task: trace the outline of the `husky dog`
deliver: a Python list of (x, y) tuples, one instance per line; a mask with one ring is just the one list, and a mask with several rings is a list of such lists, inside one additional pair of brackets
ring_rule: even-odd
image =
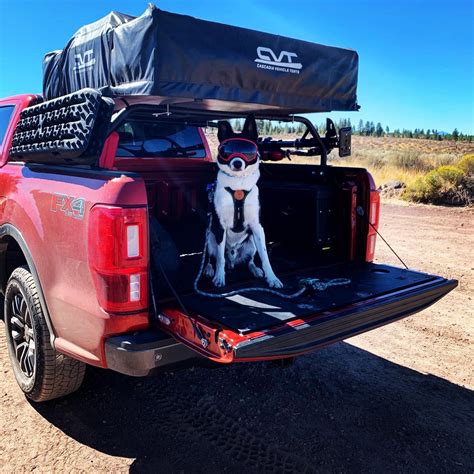
[[(259, 169), (259, 155), (256, 143), (258, 136), (256, 122), (254, 116), (249, 116), (246, 120), (241, 134), (235, 134), (228, 121), (219, 122), (218, 130), (219, 150), (217, 159), (218, 171), (212, 211), (212, 224), (206, 242), (208, 254), (215, 259), (215, 270), (210, 261), (205, 268), (205, 275), (211, 278), (216, 287), (225, 286), (225, 266), (232, 270), (236, 264), (246, 263), (250, 271), (255, 277), (264, 278), (270, 287), (279, 288), (284, 286), (276, 276), (271, 266), (267, 251), (264, 230), (260, 222), (260, 212), (259, 193), (257, 182), (260, 176)], [(256, 267), (254, 256), (258, 252), (263, 268)]]

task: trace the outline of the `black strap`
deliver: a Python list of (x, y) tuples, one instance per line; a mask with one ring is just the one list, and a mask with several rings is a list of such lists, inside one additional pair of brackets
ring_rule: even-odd
[[(149, 275), (150, 279), (150, 284), (152, 284), (151, 279), (153, 273), (157, 274), (158, 269), (161, 273), (163, 278), (173, 294), (181, 309), (181, 311), (189, 320), (193, 328), (195, 334), (205, 349), (209, 343), (194, 320), (191, 316), (167, 274), (162, 262), (163, 252), (162, 245), (162, 241), (158, 232), (160, 228), (157, 218), (151, 217), (150, 234), (151, 250), (153, 258), (150, 259), (150, 263), (152, 270)], [(159, 313), (154, 292), (154, 287), (151, 287), (152, 301), (156, 319)], [(171, 252), (168, 247), (167, 252)]]
[(242, 232), (245, 230), (244, 223), (245, 219), (244, 212), (244, 206), (245, 200), (250, 191), (244, 190), (234, 190), (229, 187), (226, 187), (225, 190), (231, 194), (233, 200), (234, 206), (234, 221), (233, 226), (231, 230), (236, 233)]

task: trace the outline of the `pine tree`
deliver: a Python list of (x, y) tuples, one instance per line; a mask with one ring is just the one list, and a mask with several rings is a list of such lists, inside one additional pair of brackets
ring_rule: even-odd
[(369, 132), (371, 131), (370, 122), (368, 121), (366, 121), (364, 129), (364, 135), (368, 136), (372, 133)]
[(383, 128), (380, 122), (378, 122), (375, 130), (375, 134), (377, 137), (381, 137), (383, 134)]
[(389, 134), (390, 130), (388, 124), (385, 128), (385, 133), (388, 134)]
[(459, 133), (457, 129), (458, 128), (455, 128), (452, 133), (452, 139), (455, 141), (457, 141), (459, 137)]
[(359, 135), (362, 135), (364, 130), (364, 127), (362, 119), (360, 119), (358, 125), (357, 130), (359, 133)]

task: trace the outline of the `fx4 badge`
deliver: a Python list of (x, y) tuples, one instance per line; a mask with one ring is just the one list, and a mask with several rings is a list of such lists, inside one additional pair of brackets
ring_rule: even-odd
[(85, 208), (85, 199), (81, 198), (76, 198), (63, 194), (57, 193), (52, 194), (51, 207), (51, 212), (63, 212), (66, 216), (76, 218), (74, 219), (82, 220), (84, 216)]
[(259, 46), (257, 49), (257, 57), (254, 61), (257, 63), (257, 67), (266, 69), (299, 74), (299, 73), (303, 66), (300, 62), (293, 62), (293, 59), (298, 57), (296, 53), (285, 51), (281, 51), (278, 57), (271, 48)]

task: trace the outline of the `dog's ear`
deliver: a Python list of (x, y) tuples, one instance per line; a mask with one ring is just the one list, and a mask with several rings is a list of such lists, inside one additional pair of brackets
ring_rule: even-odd
[(254, 115), (249, 115), (246, 119), (243, 127), (242, 136), (256, 143), (258, 139), (258, 131), (256, 121)]
[(230, 122), (226, 121), (219, 121), (218, 124), (218, 132), (217, 134), (219, 142), (220, 143), (225, 140), (229, 138), (231, 138), (235, 135), (231, 125)]

